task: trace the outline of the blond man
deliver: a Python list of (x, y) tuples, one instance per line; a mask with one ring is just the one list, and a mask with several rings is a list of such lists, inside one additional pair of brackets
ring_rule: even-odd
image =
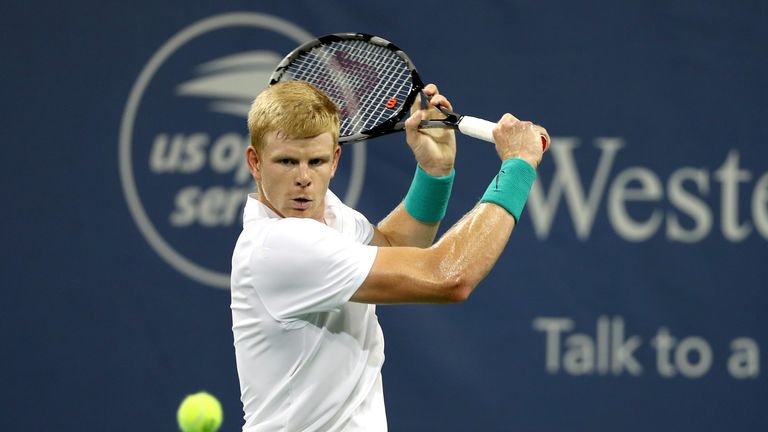
[(492, 267), (503, 250), (520, 215), (542, 156), (541, 137), (549, 138), (544, 129), (506, 113), (494, 130), (496, 149), (502, 161), (502, 170), (489, 172), (490, 185), (481, 202), (433, 245), (439, 224), (445, 212), (453, 180), (456, 145), (453, 130), (418, 130), (420, 120), (441, 117), (435, 106), (453, 107), (432, 83), (424, 88), (428, 109), (414, 111), (406, 123), (406, 140), (417, 161), (416, 175), (404, 201), (375, 227), (360, 213), (346, 206), (328, 189), (339, 162), (339, 117), (335, 105), (323, 94), (307, 83), (292, 81), (274, 85), (255, 98), (248, 121), (251, 143), (245, 154), (258, 191), (248, 196), (244, 216), (244, 227), (234, 251), (232, 261), (232, 304), (234, 344), (245, 415), (244, 432), (285, 431), (387, 431), (381, 376), (384, 353), (383, 335), (375, 313), (375, 304), (408, 303), (451, 303), (464, 301)]

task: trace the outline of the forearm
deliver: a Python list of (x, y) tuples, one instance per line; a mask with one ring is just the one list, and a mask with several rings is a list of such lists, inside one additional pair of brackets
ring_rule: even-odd
[(374, 264), (367, 278), (350, 300), (357, 302), (380, 304), (405, 303), (448, 303), (464, 301), (487, 273), (500, 256), (515, 224), (514, 219), (505, 209), (489, 203), (480, 203), (445, 234), (438, 243), (427, 249), (409, 247), (379, 248)]
[(377, 228), (386, 240), (385, 244), (381, 244), (378, 246), (409, 246), (422, 248), (426, 248), (432, 245), (439, 227), (439, 222), (433, 223), (426, 223), (415, 219), (407, 212), (403, 203), (401, 203), (384, 219), (378, 224)]
[(378, 246), (410, 246), (424, 248), (429, 247), (434, 241), (440, 222), (445, 215), (453, 184), (454, 174), (452, 167), (437, 174), (428, 172), (417, 166), (412, 183), (404, 201), (395, 208), (377, 227), (383, 241), (379, 242)]
[(496, 262), (503, 251), (515, 226), (515, 219), (508, 211), (501, 207), (491, 203), (480, 203), (448, 231), (429, 251), (436, 257), (435, 263), (436, 279), (459, 281), (460, 289), (459, 299), (466, 298), (489, 272)]
[[(509, 114), (505, 115), (494, 130), (497, 152), (503, 161), (501, 168), (491, 181), (479, 204), (457, 223), (433, 246), (425, 249), (412, 247), (379, 248), (372, 267), (366, 279), (353, 296), (352, 301), (368, 303), (445, 302), (459, 302), (466, 299), (499, 259), (521, 215), (531, 187), (536, 177), (535, 170), (543, 154), (542, 137), (549, 141), (545, 130), (528, 122), (521, 122)], [(405, 239), (412, 235), (405, 220), (411, 210), (406, 204), (405, 209), (399, 208), (381, 224), (385, 232), (390, 227)]]
[[(466, 298), (489, 272), (500, 256), (523, 210), (532, 184), (536, 177), (536, 172), (530, 164), (522, 159), (513, 158), (504, 161), (498, 173), (489, 185), (479, 204), (447, 232), (439, 242), (429, 249), (425, 264), (422, 268), (427, 270), (426, 277), (427, 282), (447, 281), (452, 291), (458, 290), (459, 294), (451, 292), (451, 298)], [(392, 226), (406, 226), (405, 220), (409, 214), (406, 200), (406, 207), (399, 216), (403, 219)]]
[(496, 262), (503, 250), (522, 212), (535, 176), (535, 171), (529, 163), (519, 159), (514, 158), (504, 161), (498, 175), (490, 184), (479, 204), (458, 223), (432, 248), (437, 256), (445, 257), (438, 266), (438, 277), (448, 280), (459, 279), (462, 293), (460, 297), (467, 296), (487, 274)]

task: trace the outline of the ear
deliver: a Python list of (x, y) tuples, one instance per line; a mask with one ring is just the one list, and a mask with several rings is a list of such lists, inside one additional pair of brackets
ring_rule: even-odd
[(340, 160), (341, 150), (341, 145), (337, 144), (335, 147), (332, 161), (331, 174), (330, 178), (333, 178), (337, 169), (339, 160)]
[(261, 182), (261, 160), (259, 155), (255, 148), (249, 145), (246, 150), (246, 158), (249, 168), (253, 178), (256, 182)]

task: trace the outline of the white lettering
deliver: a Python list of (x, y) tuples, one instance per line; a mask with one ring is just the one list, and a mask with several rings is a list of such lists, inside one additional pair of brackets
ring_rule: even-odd
[(760, 234), (766, 239), (768, 239), (768, 173), (765, 173), (756, 183), (752, 198), (751, 208), (755, 226)]
[[(627, 240), (637, 242), (647, 240), (658, 230), (662, 220), (661, 210), (654, 209), (649, 218), (644, 222), (635, 221), (629, 215), (625, 205), (626, 201), (658, 202), (662, 196), (662, 184), (652, 171), (642, 167), (632, 167), (621, 172), (613, 182), (609, 193), (608, 212), (609, 218), (618, 234)], [(640, 183), (638, 188), (632, 188), (628, 185), (634, 182)]]
[(155, 138), (150, 154), (149, 165), (152, 172), (157, 174), (167, 172), (172, 172), (180, 165), (181, 143), (175, 141), (169, 148), (169, 138), (167, 134), (158, 134)]
[[(713, 356), (712, 350), (708, 342), (702, 338), (694, 336), (684, 338), (678, 343), (666, 328), (661, 327), (652, 341), (652, 346), (657, 350), (657, 370), (662, 377), (669, 378), (674, 376), (678, 372), (682, 375), (689, 378), (697, 378), (707, 373), (711, 367)], [(695, 361), (691, 359), (692, 353), (697, 357)]]
[(561, 341), (564, 341), (565, 349), (562, 359), (563, 369), (569, 375), (580, 375), (597, 373), (603, 375), (610, 373), (614, 375), (621, 375), (627, 373), (638, 377), (642, 372), (642, 367), (636, 359), (634, 353), (641, 344), (640, 336), (625, 337), (624, 322), (621, 317), (615, 317), (611, 320), (607, 317), (599, 317), (597, 323), (597, 331), (595, 336), (579, 333), (569, 335), (563, 339), (562, 335), (566, 332), (573, 330), (574, 324), (570, 318), (560, 318), (540, 317), (533, 320), (533, 329), (546, 333), (546, 371), (552, 375), (560, 371), (560, 357)]
[(669, 331), (663, 327), (658, 330), (658, 331), (656, 336), (652, 339), (651, 344), (657, 351), (657, 370), (660, 375), (668, 378), (673, 376), (676, 374), (676, 370), (671, 361), (671, 353), (676, 343), (676, 339), (670, 335)]
[(566, 340), (566, 351), (563, 357), (563, 367), (566, 372), (571, 375), (580, 375), (593, 373), (594, 369), (595, 344), (591, 337), (584, 334), (575, 334), (570, 336)]
[(624, 334), (624, 320), (620, 317), (615, 317), (612, 322), (611, 368), (614, 375), (621, 375), (625, 369), (630, 375), (639, 376), (642, 372), (642, 368), (633, 355), (634, 351), (640, 346), (641, 342), (640, 337), (636, 335), (625, 339)]
[(175, 201), (176, 206), (169, 218), (171, 225), (175, 227), (186, 227), (196, 222), (205, 227), (230, 226), (235, 223), (246, 201), (248, 190), (240, 188), (228, 189), (216, 186), (204, 190), (196, 186), (188, 186), (183, 188), (177, 193)]
[(573, 151), (578, 145), (576, 139), (566, 138), (553, 139), (551, 150), (556, 168), (555, 174), (545, 199), (539, 180), (534, 184), (527, 204), (535, 232), (538, 238), (543, 239), (547, 238), (561, 198), (564, 194), (573, 221), (577, 236), (581, 240), (588, 240), (598, 207), (604, 192), (610, 170), (617, 153), (623, 145), (622, 140), (615, 138), (602, 138), (597, 140), (596, 144), (601, 150), (601, 156), (591, 184), (588, 196), (585, 198), (582, 182), (573, 157)]
[(609, 342), (610, 330), (610, 319), (606, 316), (600, 316), (597, 321), (596, 329), (597, 337), (597, 372), (601, 374), (606, 374), (609, 372), (610, 362)]
[(187, 226), (193, 223), (196, 217), (195, 203), (197, 198), (200, 194), (201, 188), (193, 186), (189, 186), (182, 189), (177, 193), (175, 201), (176, 205), (176, 210), (170, 215), (170, 222), (172, 226), (178, 227)]
[[(606, 207), (610, 224), (617, 234), (629, 241), (639, 242), (648, 240), (666, 223), (665, 235), (668, 240), (696, 244), (712, 232), (714, 211), (705, 198), (710, 195), (710, 172), (704, 168), (683, 167), (672, 172), (666, 183), (653, 171), (646, 167), (636, 166), (620, 171), (611, 182), (609, 177), (619, 150), (625, 145), (621, 138), (600, 138), (595, 140), (595, 147), (600, 148), (600, 157), (586, 192), (573, 151), (579, 146), (578, 139), (570, 138), (554, 138), (550, 149), (556, 170), (546, 190), (541, 179), (534, 183), (527, 204), (535, 234), (541, 240), (548, 238), (561, 202), (564, 198), (578, 239), (584, 241), (589, 239), (602, 200), (607, 188)], [(757, 180), (751, 198), (751, 221), (740, 219), (740, 186), (752, 178), (752, 172), (739, 166), (740, 156), (738, 150), (730, 150), (721, 166), (712, 175), (714, 180), (720, 183), (720, 228), (724, 237), (730, 242), (741, 242), (751, 234), (753, 224), (760, 235), (768, 240), (768, 172)], [(665, 189), (670, 209), (666, 210), (663, 202)], [(653, 204), (645, 207), (638, 206), (643, 202)]]
[(693, 181), (699, 192), (705, 195), (709, 194), (709, 178), (706, 170), (687, 167), (675, 171), (670, 177), (668, 182), (667, 191), (670, 203), (693, 219), (694, 223), (693, 228), (685, 229), (679, 221), (676, 213), (672, 212), (668, 213), (666, 219), (667, 226), (666, 235), (671, 240), (687, 243), (694, 243), (703, 239), (710, 232), (712, 225), (712, 214), (705, 202), (686, 191), (682, 184), (687, 180)]
[(155, 138), (150, 154), (149, 168), (155, 173), (172, 173), (176, 172), (187, 173), (193, 173), (199, 171), (205, 164), (205, 152), (204, 148), (209, 142), (209, 138), (207, 134), (203, 133), (195, 133), (190, 135), (178, 134), (174, 134), (170, 142), (167, 134), (158, 134)]
[(732, 353), (728, 361), (728, 370), (732, 377), (739, 379), (756, 378), (759, 376), (760, 361), (759, 358), (759, 347), (755, 340), (746, 337), (742, 337), (733, 340), (730, 345)]
[(722, 166), (715, 173), (715, 179), (722, 183), (721, 188), (721, 228), (725, 238), (732, 242), (737, 242), (741, 241), (749, 235), (751, 231), (751, 227), (749, 223), (739, 224), (739, 183), (751, 180), (751, 172), (747, 170), (741, 170), (739, 167), (739, 153), (735, 150), (731, 150)]
[[(241, 185), (247, 182), (251, 177), (248, 165), (245, 161), (244, 152), (248, 142), (248, 138), (236, 133), (228, 133), (220, 136), (212, 143), (211, 137), (205, 133), (195, 133), (189, 134), (177, 133), (173, 134), (161, 133), (156, 136), (149, 154), (149, 166), (151, 171), (156, 174), (173, 173), (194, 174), (202, 170), (208, 162), (212, 171), (219, 174), (234, 173), (235, 184)], [(210, 152), (206, 151), (210, 143)]]
[(244, 162), (244, 151), (245, 146), (241, 134), (230, 133), (223, 135), (216, 140), (212, 147), (210, 155), (210, 166), (214, 172), (219, 173), (237, 172), (238, 167)]
[[(689, 378), (696, 378), (705, 374), (709, 369), (712, 363), (712, 351), (709, 344), (703, 338), (692, 336), (681, 340), (675, 351), (675, 362), (678, 369), (681, 374)], [(696, 362), (690, 360), (690, 354), (696, 352), (698, 359)]]
[(573, 329), (573, 321), (566, 318), (554, 318), (540, 317), (533, 320), (533, 328), (538, 331), (542, 331), (546, 332), (546, 371), (553, 375), (559, 371), (560, 353), (560, 334), (565, 331), (569, 331)]

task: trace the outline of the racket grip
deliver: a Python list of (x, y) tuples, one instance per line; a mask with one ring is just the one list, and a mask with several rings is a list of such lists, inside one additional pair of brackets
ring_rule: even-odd
[[(478, 139), (493, 143), (495, 142), (493, 138), (493, 129), (496, 125), (496, 123), (490, 122), (479, 118), (468, 116), (463, 116), (461, 120), (458, 124), (459, 131), (464, 134)], [(548, 147), (548, 140), (543, 135), (541, 136), (543, 150), (546, 151)]]
[(458, 124), (459, 131), (464, 134), (487, 142), (494, 143), (493, 134), (493, 129), (496, 125), (495, 123), (475, 117), (467, 116), (463, 116), (461, 120)]

